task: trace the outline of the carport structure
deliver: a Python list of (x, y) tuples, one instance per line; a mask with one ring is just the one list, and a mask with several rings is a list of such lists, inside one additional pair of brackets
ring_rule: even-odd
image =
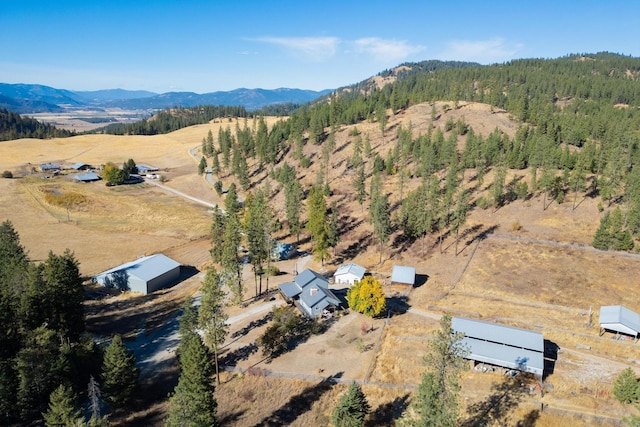
[(610, 331), (632, 336), (637, 340), (640, 333), (640, 315), (637, 313), (621, 305), (616, 305), (614, 306), (601, 306), (599, 320), (601, 330), (600, 335), (607, 331)]
[(488, 322), (457, 317), (452, 317), (452, 328), (455, 332), (463, 334), (461, 344), (468, 352), (465, 357), (470, 360), (525, 372), (532, 373), (542, 381), (544, 370), (544, 342), (543, 335), (537, 332)]

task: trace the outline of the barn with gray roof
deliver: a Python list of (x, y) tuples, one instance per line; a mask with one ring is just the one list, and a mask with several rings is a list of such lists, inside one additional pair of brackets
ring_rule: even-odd
[(637, 338), (640, 333), (640, 315), (637, 313), (621, 305), (617, 305), (613, 306), (601, 306), (599, 320), (602, 334), (606, 331), (610, 331), (632, 336)]
[(455, 332), (463, 334), (461, 344), (468, 352), (466, 358), (474, 361), (530, 373), (542, 378), (544, 373), (544, 342), (543, 335), (537, 332), (488, 322), (457, 317), (452, 317), (452, 328)]
[(94, 282), (106, 287), (114, 288), (147, 294), (162, 288), (170, 286), (176, 283), (180, 277), (180, 264), (172, 259), (162, 254), (156, 254), (154, 255), (142, 257), (134, 261), (123, 264), (94, 276)]

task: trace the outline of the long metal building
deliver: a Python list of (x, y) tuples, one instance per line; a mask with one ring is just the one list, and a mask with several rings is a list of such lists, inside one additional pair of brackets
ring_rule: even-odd
[(94, 276), (94, 282), (98, 283), (103, 286), (147, 294), (159, 289), (175, 284), (180, 279), (180, 264), (172, 259), (162, 254), (156, 254), (154, 255), (142, 257), (134, 261), (123, 264)]
[(621, 305), (616, 305), (614, 306), (601, 306), (600, 310), (599, 321), (602, 333), (605, 331), (611, 331), (632, 336), (637, 338), (640, 333), (640, 315), (637, 313)]
[(543, 335), (537, 332), (488, 322), (457, 317), (452, 317), (452, 329), (456, 332), (463, 334), (462, 344), (468, 352), (466, 358), (472, 360), (498, 366), (531, 373), (542, 378), (544, 373), (544, 342)]

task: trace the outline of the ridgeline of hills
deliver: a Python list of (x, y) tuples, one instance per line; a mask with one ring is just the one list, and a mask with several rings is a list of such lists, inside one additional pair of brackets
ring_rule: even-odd
[(318, 91), (282, 88), (272, 90), (239, 88), (231, 91), (220, 91), (202, 94), (190, 92), (171, 92), (159, 94), (145, 91), (131, 91), (120, 89), (89, 91), (72, 91), (34, 84), (14, 84), (0, 83), (0, 107), (21, 114), (71, 111), (75, 109), (94, 109), (119, 108), (127, 110), (158, 110), (175, 107), (192, 107), (202, 105), (216, 105), (239, 106), (252, 110), (272, 105), (295, 103), (300, 104), (311, 101), (331, 91), (331, 90)]

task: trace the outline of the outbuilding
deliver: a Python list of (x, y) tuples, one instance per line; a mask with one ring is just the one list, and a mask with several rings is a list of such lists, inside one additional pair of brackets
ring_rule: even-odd
[(544, 372), (544, 342), (543, 335), (537, 332), (488, 322), (458, 317), (453, 317), (451, 326), (454, 332), (464, 335), (459, 343), (466, 352), (465, 358), (474, 361), (534, 374), (542, 380)]
[(85, 182), (90, 182), (97, 181), (101, 179), (100, 175), (99, 177), (95, 172), (86, 172), (88, 173), (78, 174), (74, 178), (78, 181)]
[(334, 274), (334, 284), (343, 284), (352, 285), (362, 280), (366, 272), (365, 268), (359, 265), (352, 263), (344, 264), (339, 267)]
[(415, 284), (416, 276), (416, 271), (415, 267), (394, 265), (392, 270), (391, 281), (390, 285), (393, 290), (405, 295), (408, 295)]
[(180, 264), (172, 259), (162, 254), (156, 254), (154, 255), (142, 257), (134, 261), (123, 264), (94, 276), (94, 282), (106, 287), (115, 288), (125, 291), (125, 290), (147, 294), (174, 284), (180, 279)]
[(605, 331), (610, 331), (627, 335), (632, 336), (637, 339), (640, 332), (640, 315), (637, 313), (621, 305), (616, 305), (614, 306), (601, 306), (600, 311), (599, 320), (601, 331), (601, 336)]

